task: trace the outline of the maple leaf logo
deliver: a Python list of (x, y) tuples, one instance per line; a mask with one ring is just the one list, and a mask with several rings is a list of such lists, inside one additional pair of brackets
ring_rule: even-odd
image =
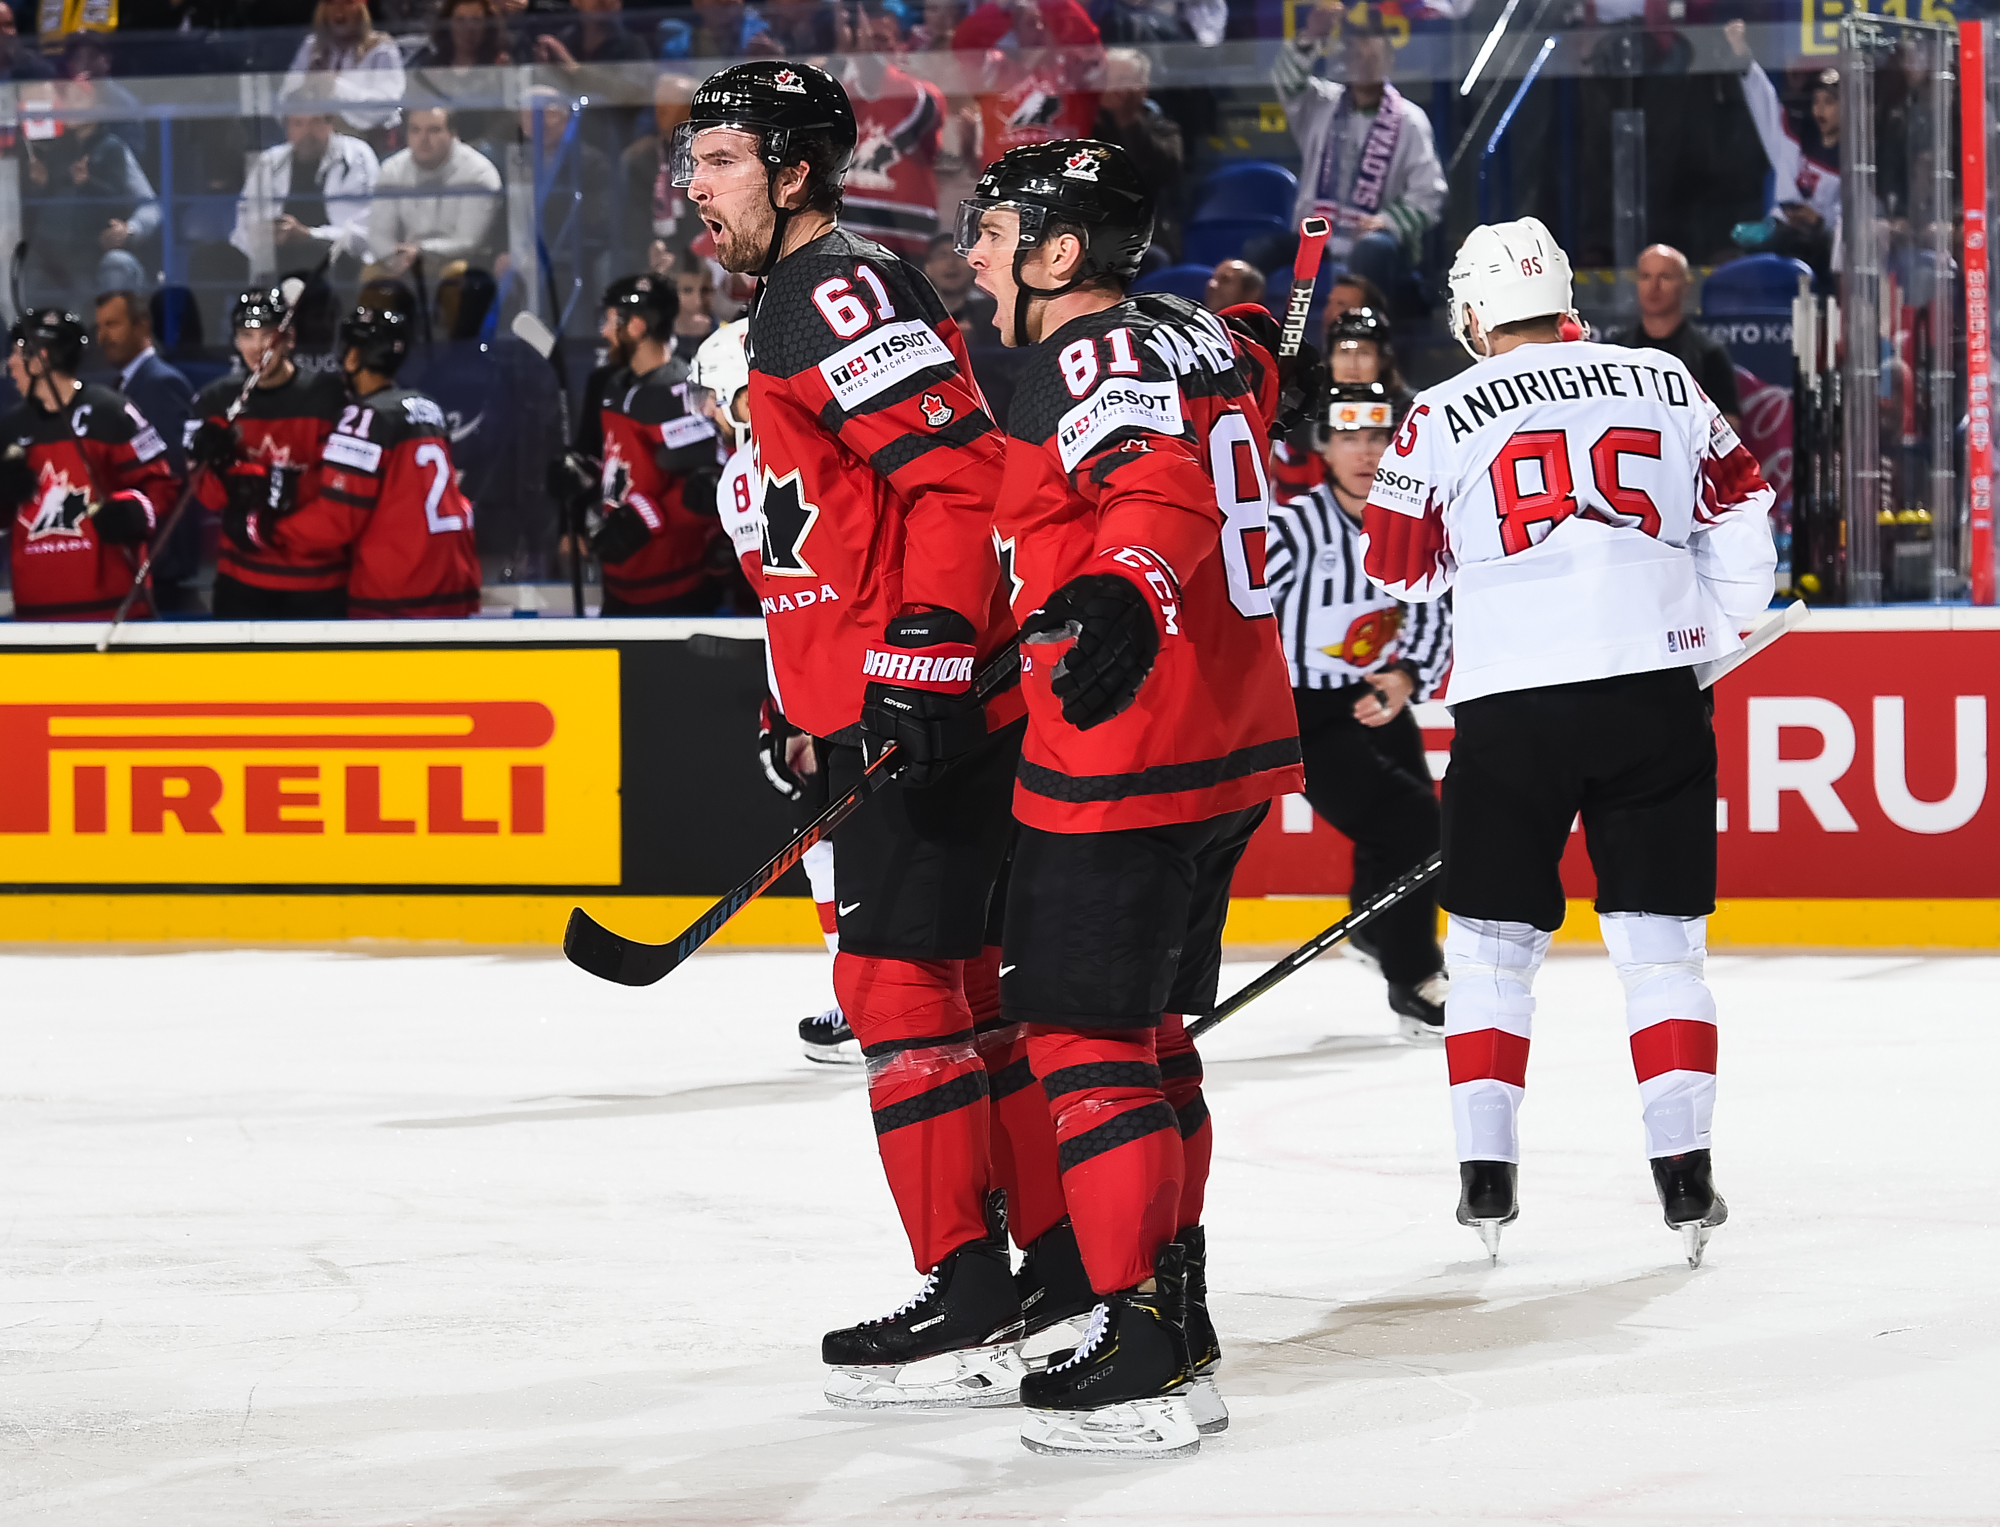
[(920, 404), (926, 422), (933, 428), (940, 428), (949, 423), (955, 414), (955, 410), (934, 392), (927, 392), (921, 397)]
[(1099, 165), (1095, 155), (1088, 150), (1081, 150), (1066, 159), (1063, 174), (1066, 178), (1085, 180), (1094, 182), (1098, 180)]

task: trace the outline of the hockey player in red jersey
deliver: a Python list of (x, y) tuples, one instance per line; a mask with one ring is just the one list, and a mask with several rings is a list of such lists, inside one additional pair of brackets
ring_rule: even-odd
[(668, 616), (712, 612), (716, 603), (710, 550), (721, 540), (716, 518), (716, 429), (709, 417), (687, 405), (687, 365), (670, 352), (679, 299), (672, 279), (639, 274), (614, 281), (602, 294), (603, 333), (612, 366), (595, 398), (603, 452), (598, 484), (600, 518), (588, 544), (603, 569), (603, 613), (608, 616)]
[(1019, 830), (1007, 902), (1003, 1018), (1026, 1025), (1029, 1058), (1056, 1124), (1065, 1199), (1098, 1306), (1071, 1357), (1023, 1381), (1024, 1443), (1039, 1451), (1173, 1456), (1227, 1421), (1211, 1376), (1220, 1355), (1205, 1303), (1205, 1240), (1198, 1222), (1208, 1140), (1199, 1096), (1177, 1110), (1171, 1083), (1201, 1074), (1173, 1016), (1214, 1006), (1230, 875), (1273, 796), (1303, 788), (1297, 730), (1263, 567), (1268, 506), (1266, 410), (1277, 387), (1272, 360), (1206, 311), (1175, 297), (1125, 295), (1152, 237), (1152, 194), (1117, 145), (1075, 140), (1014, 149), (988, 168), (960, 214), (958, 244), (997, 303), (1002, 342), (1029, 348), (1007, 421), (1010, 444), (995, 533), (1010, 562), (1030, 720), (1014, 799)]
[(340, 325), (336, 346), (351, 394), (321, 454), (321, 490), (310, 506), (275, 522), (262, 509), (247, 516), (244, 533), (254, 547), (274, 537), (298, 558), (344, 554), (349, 558), (348, 611), (349, 618), (433, 618), (473, 616), (479, 608), (481, 572), (474, 542), (473, 508), (458, 489), (445, 420), (437, 404), (423, 394), (395, 386), (395, 375), (409, 352), (411, 323), (403, 312), (361, 306)]
[(1538, 968), (1566, 912), (1558, 865), (1578, 814), (1595, 871), (1601, 933), (1622, 981), (1649, 1159), (1668, 1225), (1682, 1233), (1691, 1265), (1728, 1209), (1714, 1188), (1709, 1152), (1716, 1054), (1716, 1005), (1703, 980), (1706, 916), (1714, 910), (1716, 748), (1696, 666), (1730, 655), (1773, 593), (1772, 492), (1730, 426), (1674, 356), (1589, 343), (1573, 313), (1569, 259), (1535, 218), (1473, 229), (1449, 272), (1452, 330), (1477, 364), (1417, 397), (1375, 475), (1364, 517), (1365, 569), (1395, 599), (1432, 600), (1453, 591), (1455, 736), (1443, 793), (1441, 905), (1448, 911), (1446, 1046), (1462, 1185), (1458, 1215), (1496, 1255), (1501, 1227), (1518, 1217), (1518, 1132)]
[[(1022, 697), (1012, 684), (982, 703), (973, 678), (1013, 634), (990, 528), (1001, 477), (1001, 441), (973, 379), (963, 343), (923, 274), (887, 249), (838, 227), (843, 180), (856, 144), (855, 116), (840, 84), (817, 67), (773, 59), (723, 69), (698, 88), (674, 146), (674, 174), (709, 229), (724, 267), (764, 278), (750, 321), (750, 407), (763, 519), (759, 574), (775, 698), (786, 719), (812, 736), (833, 793), (853, 787), (873, 752), (893, 741), (899, 770), (839, 832), (835, 865), (838, 929), (835, 992), (863, 1050), (880, 1153), (924, 1286), (896, 1314), (826, 1335), (822, 1349), (835, 1402), (868, 1405), (1006, 1403), (1019, 1380), (1022, 1312), (1003, 1235), (988, 1220), (989, 1189), (1017, 1185), (996, 1179), (987, 1069), (974, 1042), (989, 903), (1011, 830), (1008, 803), (1021, 738)], [(929, 1385), (901, 1381), (910, 1363), (955, 1353), (954, 1374)]]
[[(930, 239), (938, 232), (936, 164), (948, 111), (940, 88), (895, 66), (882, 52), (858, 48), (847, 57), (843, 80), (857, 118), (857, 147), (844, 189), (842, 225), (918, 265), (923, 262)], [(857, 11), (877, 8), (880, 0), (871, 0)]]
[[(0, 424), (5, 436), (0, 456), (0, 499), (12, 517), (11, 570), (17, 620), (104, 620), (112, 616), (130, 589), (147, 540), (171, 506), (175, 485), (159, 435), (121, 392), (76, 380), (89, 339), (78, 317), (52, 307), (25, 313), (10, 330), (7, 368), (23, 400)], [(145, 619), (154, 613), (144, 592), (126, 614)]]
[[(230, 321), (235, 347), (247, 370), (264, 369), (235, 423), (225, 417), (242, 388), (238, 376), (219, 377), (199, 393), (189, 424), (189, 460), (205, 467), (196, 492), (201, 503), (223, 519), (211, 611), (219, 619), (341, 619), (346, 615), (347, 547), (303, 550), (287, 539), (284, 520), (314, 505), (320, 488), (322, 451), (347, 399), (339, 377), (294, 365), (292, 333), (281, 330), (287, 304), (277, 288), (251, 288), (238, 295)], [(252, 515), (258, 516), (261, 540), (253, 542), (247, 530)]]

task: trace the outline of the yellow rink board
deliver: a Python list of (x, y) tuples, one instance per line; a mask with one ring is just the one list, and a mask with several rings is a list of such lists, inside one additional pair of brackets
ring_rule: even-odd
[[(667, 941), (710, 905), (699, 897), (367, 894), (100, 894), (24, 893), (0, 897), (1, 942), (22, 944), (187, 941), (253, 944), (325, 944), (365, 940), (480, 945), (558, 945), (571, 906), (580, 903), (610, 928), (649, 942)], [(2000, 951), (2000, 899), (1771, 899), (1724, 902), (1709, 923), (1711, 949), (1792, 947)], [(1241, 946), (1299, 945), (1346, 913), (1344, 898), (1234, 899), (1224, 941)], [(715, 946), (818, 947), (821, 939), (814, 909), (807, 899), (770, 897), (751, 903), (712, 941)], [(1557, 944), (1597, 944), (1597, 921), (1587, 901), (1572, 901)]]

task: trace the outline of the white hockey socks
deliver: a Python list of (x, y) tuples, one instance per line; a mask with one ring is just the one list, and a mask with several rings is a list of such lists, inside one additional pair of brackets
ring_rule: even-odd
[(1645, 913), (1601, 913), (1601, 933), (1625, 988), (1632, 1060), (1640, 1092), (1648, 1158), (1709, 1148), (1716, 1079), (1717, 1036), (1715, 1003), (1704, 981), (1706, 920)]
[(1533, 982), (1552, 937), (1526, 923), (1468, 919), (1450, 915), (1444, 949), (1451, 987), (1445, 1005), (1445, 1040), (1458, 1159), (1520, 1162), (1517, 1113), (1523, 1097), (1534, 1007)]

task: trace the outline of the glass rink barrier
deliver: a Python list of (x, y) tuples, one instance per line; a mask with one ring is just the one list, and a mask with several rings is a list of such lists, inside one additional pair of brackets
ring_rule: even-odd
[[(1702, 6), (1493, 0), (1446, 6), (1040, 0), (1026, 5), (807, 0), (658, 11), (461, 0), (443, 7), (322, 5), (318, 30), (203, 29), (204, 10), (181, 31), (0, 35), (0, 305), (69, 308), (98, 334), (89, 376), (117, 383), (138, 351), (124, 330), (103, 334), (107, 293), (194, 390), (237, 370), (230, 308), (244, 288), (310, 277), (296, 317), (299, 365), (337, 371), (336, 324), (358, 302), (405, 311), (417, 342), (398, 380), (436, 399), (474, 518), (487, 615), (563, 616), (600, 609), (600, 569), (587, 557), (576, 597), (564, 523), (546, 484), (567, 432), (588, 450), (604, 372), (600, 295), (615, 278), (650, 271), (677, 287), (676, 359), (750, 305), (754, 283), (717, 265), (710, 232), (667, 172), (665, 148), (703, 77), (742, 56), (816, 60), (845, 81), (860, 122), (842, 221), (924, 268), (964, 330), (982, 388), (1003, 420), (1017, 367), (947, 233), (983, 165), (1012, 145), (1080, 135), (1116, 139), (1138, 158), (1158, 197), (1156, 240), (1141, 285), (1208, 301), (1285, 305), (1298, 220), (1317, 209), (1335, 224), (1308, 332), (1357, 305), (1374, 308), (1386, 329), (1344, 342), (1346, 359), (1397, 389), (1423, 387), (1468, 363), (1448, 334), (1444, 272), (1477, 222), (1539, 216), (1572, 256), (1579, 309), (1593, 326), (1676, 348), (1732, 416), (1777, 490), (1781, 596), (1852, 605), (1993, 600), (1989, 363), (1991, 27), (1929, 0), (1850, 15), (1837, 0), (1748, 5), (1726, 23)], [(196, 619), (208, 611), (220, 516), (200, 509), (165, 558), (175, 590), (162, 613)], [(752, 616), (758, 607), (717, 526), (700, 614)], [(173, 401), (154, 388), (155, 421), (184, 473)], [(514, 336), (523, 312), (558, 336), (549, 358)]]

